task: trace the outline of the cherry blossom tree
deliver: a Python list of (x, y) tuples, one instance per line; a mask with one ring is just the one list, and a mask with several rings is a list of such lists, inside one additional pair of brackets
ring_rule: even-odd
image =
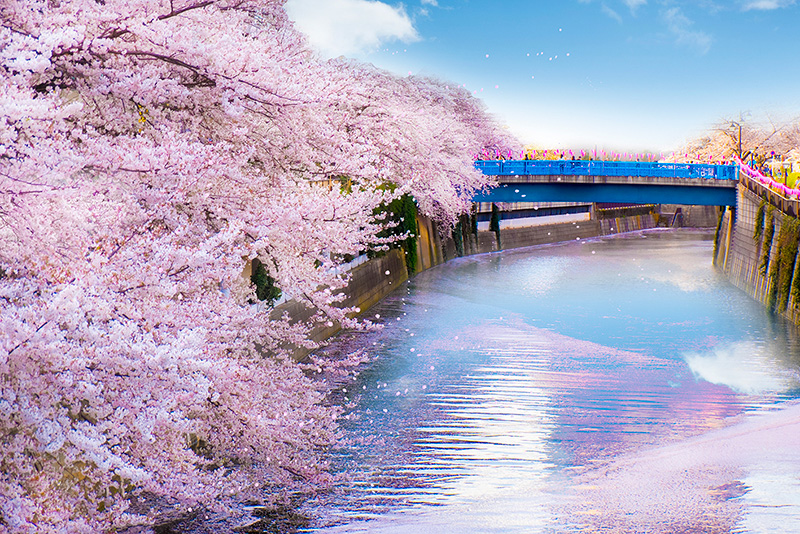
[[(289, 357), (287, 345), (313, 347), (305, 335), (315, 323), (334, 321), (357, 327), (352, 310), (335, 305), (348, 278), (335, 270), (336, 258), (386, 244), (378, 235), (385, 225), (374, 208), (402, 194), (413, 193), (422, 211), (445, 225), (454, 221), (486, 179), (471, 167), (471, 153), (514, 144), (467, 92), (435, 80), (399, 77), (347, 60), (320, 61), (310, 52), (276, 0), (5, 0), (0, 5), (0, 441), (0, 526), (13, 532), (96, 531), (155, 519), (126, 513), (131, 499), (145, 494), (183, 505), (227, 506), (237, 499), (259, 497), (263, 486), (325, 483), (324, 449), (335, 440), (337, 411), (321, 403), (327, 391)], [(307, 323), (297, 323), (259, 303), (242, 269), (257, 257), (278, 286), (319, 312)]]
[(760, 165), (768, 158), (774, 155), (787, 156), (800, 149), (800, 124), (797, 120), (783, 123), (768, 122), (762, 123), (724, 120), (701, 136), (690, 141), (671, 155), (668, 160), (673, 161), (703, 163), (721, 161), (732, 161), (735, 156), (739, 156), (741, 146), (741, 158), (747, 162), (754, 160)]

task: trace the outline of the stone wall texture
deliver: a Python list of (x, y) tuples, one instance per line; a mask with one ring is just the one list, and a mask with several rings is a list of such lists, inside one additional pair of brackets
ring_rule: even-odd
[[(768, 272), (762, 274), (760, 267), (765, 246), (769, 246), (769, 265), (776, 261), (780, 252), (778, 242), (781, 226), (795, 216), (781, 211), (781, 202), (772, 202), (771, 196), (740, 183), (738, 190), (737, 207), (724, 213), (719, 231), (714, 262), (732, 283), (765, 306), (770, 307), (769, 296), (773, 283)], [(763, 197), (775, 208), (771, 214), (765, 214), (765, 227), (768, 219), (772, 218), (774, 229), (774, 238), (768, 242), (764, 235), (757, 237), (755, 232), (757, 213)], [(790, 295), (786, 308), (780, 307), (773, 311), (796, 323), (800, 320), (800, 312)]]

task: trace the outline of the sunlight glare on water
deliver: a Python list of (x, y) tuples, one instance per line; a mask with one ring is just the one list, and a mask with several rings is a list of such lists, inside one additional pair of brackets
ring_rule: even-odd
[(762, 532), (777, 524), (800, 531), (800, 502), (796, 497), (800, 483), (800, 407), (793, 401), (800, 389), (798, 347), (793, 329), (766, 314), (758, 304), (725, 281), (712, 267), (710, 233), (697, 231), (656, 231), (461, 258), (418, 275), (372, 311), (386, 326), (378, 332), (341, 334), (328, 351), (369, 350), (372, 358), (337, 400), (345, 407), (344, 445), (332, 461), (345, 480), (332, 492), (307, 504), (316, 532), (676, 532)]

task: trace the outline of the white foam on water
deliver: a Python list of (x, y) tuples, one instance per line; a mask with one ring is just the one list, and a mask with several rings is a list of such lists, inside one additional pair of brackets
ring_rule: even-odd
[(781, 367), (772, 355), (776, 351), (749, 341), (719, 345), (708, 352), (700, 353), (696, 352), (684, 354), (684, 359), (695, 377), (717, 385), (724, 385), (739, 393), (750, 395), (771, 394), (783, 392), (799, 384), (795, 373)]

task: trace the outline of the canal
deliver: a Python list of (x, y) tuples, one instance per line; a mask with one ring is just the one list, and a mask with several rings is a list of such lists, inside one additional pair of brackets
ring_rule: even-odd
[(335, 490), (310, 501), (303, 512), (314, 518), (308, 532), (445, 533), (525, 532), (800, 532), (800, 378), (800, 347), (794, 330), (727, 282), (711, 265), (713, 233), (694, 230), (658, 230), (460, 258), (418, 275), (369, 312), (384, 327), (379, 331), (342, 334), (325, 350), (336, 352), (364, 350), (371, 356), (354, 379), (337, 389), (334, 400), (343, 407), (344, 446), (333, 457), (334, 468), (343, 478)]

